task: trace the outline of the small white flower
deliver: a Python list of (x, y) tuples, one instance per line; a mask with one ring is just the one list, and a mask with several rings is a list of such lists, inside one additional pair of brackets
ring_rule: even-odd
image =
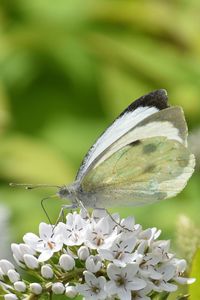
[(87, 226), (85, 241), (85, 243), (89, 248), (94, 249), (106, 248), (110, 246), (112, 243), (117, 234), (117, 227), (115, 230), (111, 231), (110, 228), (110, 224), (107, 218), (107, 217), (99, 220), (97, 223), (93, 221), (92, 223)]
[(120, 299), (132, 300), (131, 299), (131, 292), (140, 290), (146, 286), (146, 282), (136, 276), (137, 273), (139, 268), (137, 264), (132, 263), (123, 268), (117, 266), (111, 263), (108, 267), (107, 270), (108, 277), (111, 279), (107, 284), (107, 291), (109, 295), (118, 295)]
[(7, 300), (16, 300), (19, 298), (14, 294), (10, 293), (5, 295), (4, 294), (4, 299)]
[(85, 280), (86, 284), (79, 284), (77, 287), (78, 292), (86, 298), (84, 299), (91, 300), (101, 300), (106, 299), (107, 295), (104, 289), (106, 283), (106, 279), (103, 276), (97, 277), (92, 273), (87, 271), (84, 272)]
[(57, 233), (57, 227), (53, 227), (53, 226), (42, 222), (39, 226), (39, 237), (36, 235), (32, 233), (27, 233), (24, 237), (24, 242), (30, 246), (30, 247), (36, 251), (41, 253), (38, 258), (38, 262), (42, 262), (46, 261), (51, 258), (55, 251), (56, 252), (57, 252), (61, 250), (63, 245), (62, 237), (61, 235)]
[(79, 259), (85, 261), (89, 256), (90, 255), (89, 250), (87, 246), (81, 246), (78, 250), (77, 252)]
[(52, 269), (50, 265), (43, 265), (41, 269), (41, 274), (45, 279), (49, 279), (53, 278), (54, 274)]
[(173, 264), (174, 265), (176, 270), (175, 269), (175, 274), (173, 278), (174, 281), (180, 284), (191, 284), (195, 282), (197, 280), (194, 278), (186, 278), (181, 276), (185, 271), (187, 266), (186, 261), (182, 259), (180, 260), (175, 258), (171, 260), (171, 264)]
[(120, 225), (119, 227), (118, 225), (118, 232), (120, 233), (125, 231), (123, 229), (130, 231), (131, 231), (131, 233), (132, 235), (135, 229), (135, 220), (134, 218), (129, 216), (129, 217), (126, 218), (121, 220)]
[(101, 219), (108, 216), (108, 215), (105, 209), (94, 209), (92, 212), (91, 219), (93, 219), (96, 223)]
[(29, 254), (25, 254), (23, 258), (24, 258), (24, 261), (27, 267), (31, 269), (38, 269), (39, 265), (38, 259), (32, 255)]
[(122, 234), (119, 234), (121, 235), (117, 236), (112, 245), (109, 249), (99, 249), (98, 251), (100, 255), (102, 258), (113, 262), (115, 265), (124, 267), (128, 263), (134, 262), (135, 258), (136, 260), (137, 253), (133, 253), (133, 251), (136, 245), (136, 239), (134, 236), (127, 238), (126, 239), (126, 235)]
[(14, 270), (12, 269), (11, 269), (7, 272), (7, 276), (8, 276), (10, 281), (13, 283), (20, 280), (20, 274)]
[(161, 230), (157, 230), (157, 228), (153, 227), (155, 228), (149, 228), (145, 230), (140, 232), (138, 238), (139, 236), (139, 239), (143, 240), (147, 240), (148, 242), (148, 246), (149, 246), (160, 236), (161, 232)]
[(177, 290), (177, 286), (176, 285), (169, 282), (173, 277), (175, 273), (175, 267), (172, 265), (168, 264), (164, 264), (160, 266), (156, 269), (162, 274), (162, 278), (159, 280), (155, 280), (157, 281), (153, 283), (153, 290), (157, 291), (158, 292), (166, 291), (167, 292), (173, 292)]
[(69, 286), (68, 284), (66, 285), (65, 294), (66, 296), (71, 299), (76, 297), (78, 293), (77, 290), (78, 289), (74, 286)]
[(31, 283), (30, 285), (30, 289), (32, 293), (36, 295), (40, 295), (42, 292), (42, 286), (38, 283)]
[(59, 260), (59, 263), (61, 267), (64, 271), (68, 271), (72, 270), (75, 266), (75, 261), (71, 256), (67, 254), (63, 254), (63, 256), (62, 254)]
[(147, 283), (146, 287), (140, 290), (134, 292), (134, 300), (151, 300), (151, 297), (146, 296), (152, 291), (152, 283), (150, 282), (145, 282)]
[(53, 283), (52, 288), (53, 293), (57, 295), (63, 294), (65, 290), (65, 289), (64, 285), (60, 282), (55, 282), (57, 283)]
[(6, 259), (2, 259), (1, 261), (0, 259), (0, 266), (1, 270), (4, 275), (7, 275), (8, 271), (12, 269), (14, 270), (15, 269), (13, 264), (7, 260)]
[(156, 270), (155, 270), (154, 266), (148, 265), (145, 264), (145, 263), (140, 265), (140, 269), (139, 272), (141, 276), (145, 278), (149, 278), (154, 280), (158, 280), (162, 279), (163, 276), (162, 273), (161, 273)]
[(64, 244), (68, 246), (80, 245), (84, 243), (85, 239), (85, 231), (87, 224), (87, 223), (80, 215), (75, 212), (72, 214), (68, 214), (66, 218), (66, 224), (60, 223), (58, 224), (59, 230), (63, 237)]
[(15, 290), (19, 291), (17, 292), (22, 292), (22, 293), (26, 291), (26, 284), (22, 281), (18, 281), (14, 283), (14, 286)]
[[(85, 300), (112, 300), (116, 299), (125, 300), (151, 300), (151, 295), (157, 295), (163, 292), (171, 293), (177, 289), (177, 283), (183, 284), (195, 282), (194, 278), (186, 278), (182, 277), (186, 267), (186, 261), (175, 258), (173, 254), (169, 253), (170, 241), (157, 240), (161, 232), (155, 228), (145, 230), (130, 217), (121, 220), (118, 214), (108, 215), (105, 210), (94, 210), (92, 215), (83, 209), (80, 213), (75, 212), (67, 215), (66, 224), (61, 222), (55, 226), (41, 223), (39, 227), (39, 236), (29, 233), (24, 236), (24, 243), (11, 245), (15, 261), (28, 273), (30, 272), (41, 280), (41, 284), (37, 283), (26, 284), (15, 269), (12, 263), (6, 260), (0, 260), (0, 289), (6, 300), (10, 300), (34, 297), (33, 293), (42, 297), (51, 289), (54, 294), (62, 294), (70, 298), (76, 297), (79, 292)], [(47, 259), (48, 263), (44, 264)]]
[(144, 259), (146, 262), (146, 264), (152, 265), (156, 265), (161, 262), (166, 262), (170, 260), (173, 256), (173, 255), (168, 252), (170, 247), (170, 241), (157, 241), (153, 243), (149, 249), (149, 252), (145, 255)]
[(85, 264), (87, 270), (93, 273), (95, 273), (99, 271), (101, 269), (102, 265), (102, 261), (100, 257), (100, 256), (97, 255), (95, 256), (92, 255), (88, 257)]

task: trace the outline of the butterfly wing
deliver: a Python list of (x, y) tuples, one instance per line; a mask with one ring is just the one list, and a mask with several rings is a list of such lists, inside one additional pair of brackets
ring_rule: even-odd
[(76, 176), (76, 181), (81, 181), (85, 175), (88, 170), (103, 152), (107, 149), (125, 134), (130, 130), (137, 126), (141, 122), (150, 116), (168, 107), (167, 100), (167, 91), (160, 89), (162, 90), (157, 90), (144, 96), (143, 96), (135, 101), (125, 109), (113, 123), (106, 130), (99, 138), (90, 149), (86, 155)]
[(91, 169), (83, 179), (81, 183), (82, 197), (83, 205), (91, 207), (105, 207), (121, 205), (142, 205), (174, 196), (182, 190), (193, 172), (194, 168), (194, 157), (183, 144), (176, 140), (171, 140), (166, 137), (162, 136), (137, 140), (136, 142), (130, 143), (122, 147), (102, 162)]

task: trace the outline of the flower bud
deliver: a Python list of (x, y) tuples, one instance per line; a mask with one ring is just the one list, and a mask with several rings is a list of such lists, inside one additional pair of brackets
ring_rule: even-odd
[(25, 254), (23, 258), (24, 258), (24, 261), (27, 267), (31, 269), (37, 269), (39, 265), (39, 263), (37, 259), (37, 258), (32, 255), (28, 254)]
[(35, 253), (36, 253), (34, 249), (32, 249), (29, 245), (21, 243), (20, 245), (19, 243), (19, 248), (22, 255), (23, 257), (24, 255), (25, 254), (35, 255)]
[(88, 247), (84, 246), (81, 246), (78, 250), (77, 252), (79, 259), (84, 261), (88, 258), (90, 253), (89, 254), (89, 250)]
[(20, 276), (19, 273), (12, 269), (10, 269), (7, 274), (9, 278), (9, 280), (13, 283), (20, 280)]
[(59, 294), (63, 294), (65, 290), (65, 289), (64, 285), (60, 282), (55, 282), (57, 283), (53, 283), (52, 288), (53, 293), (59, 295)]
[(19, 298), (14, 294), (10, 293), (5, 295), (4, 294), (4, 299), (7, 300), (16, 300)]
[(45, 279), (49, 279), (53, 278), (54, 274), (52, 269), (50, 265), (43, 265), (41, 269), (41, 274)]
[(92, 255), (88, 257), (85, 264), (88, 271), (93, 272), (91, 273), (95, 273), (97, 272), (101, 269), (102, 263), (100, 256), (97, 255), (95, 256)]
[(65, 295), (69, 298), (75, 298), (77, 295), (77, 291), (75, 286), (67, 286), (69, 285), (66, 286)]
[(26, 291), (26, 284), (22, 281), (18, 281), (14, 283), (14, 287), (16, 291), (21, 292), (22, 292), (22, 293)]
[(18, 266), (22, 267), (23, 269), (24, 267), (24, 263), (20, 262), (14, 254), (13, 253), (13, 257)]
[(18, 244), (14, 243), (11, 244), (11, 249), (13, 253), (13, 254), (18, 261), (23, 261), (23, 257), (21, 251), (20, 250), (20, 246)]
[(30, 285), (30, 289), (33, 294), (38, 295), (42, 293), (42, 286), (38, 283), (31, 283)]
[(65, 254), (61, 255), (61, 256), (59, 260), (59, 263), (61, 267), (64, 271), (68, 271), (71, 270), (75, 267), (75, 262), (73, 258), (69, 255), (68, 254)]
[(3, 274), (6, 275), (7, 275), (8, 271), (11, 269), (15, 270), (14, 269), (14, 265), (10, 262), (7, 260), (4, 259), (0, 260), (0, 267), (1, 269)]

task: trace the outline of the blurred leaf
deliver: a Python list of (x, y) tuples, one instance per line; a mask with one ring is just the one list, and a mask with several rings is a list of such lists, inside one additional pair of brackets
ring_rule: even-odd
[(101, 85), (102, 93), (102, 102), (106, 112), (108, 113), (110, 117), (115, 118), (124, 108), (130, 104), (134, 100), (129, 96), (133, 94), (135, 98), (140, 97), (142, 93), (148, 92), (153, 88), (143, 81), (136, 77), (131, 76), (122, 70), (120, 70), (116, 67), (111, 65), (112, 66), (106, 66), (102, 67), (102, 80), (99, 84)]
[(195, 300), (200, 299), (200, 248), (199, 248), (196, 253), (193, 259), (192, 266), (190, 274), (191, 279), (192, 278), (196, 278), (196, 281), (192, 284), (189, 286), (189, 290), (190, 300)]
[(175, 299), (178, 300), (188, 300), (189, 299), (189, 295), (182, 295), (180, 296), (179, 296)]
[(59, 154), (51, 150), (48, 146), (44, 144), (40, 141), (35, 139), (31, 139), (23, 136), (16, 135), (8, 138), (1, 139), (0, 158), (0, 175), (4, 177), (8, 180), (21, 181), (25, 182), (42, 183), (47, 182), (57, 184), (62, 184), (71, 180), (73, 172), (70, 164), (63, 160), (59, 156)]
[(10, 115), (8, 106), (8, 99), (6, 94), (2, 83), (0, 81), (0, 134), (5, 130), (9, 123), (10, 119)]
[(83, 118), (76, 119), (69, 115), (58, 119), (56, 118), (52, 119), (46, 126), (41, 133), (42, 138), (49, 141), (48, 142), (50, 145), (62, 151), (64, 156), (68, 157), (71, 161), (76, 163), (77, 172), (79, 166), (82, 161), (84, 156), (97, 138), (102, 132), (106, 128), (106, 124), (101, 120), (91, 118), (90, 120), (82, 117)]
[(163, 292), (159, 294), (156, 293), (155, 297), (153, 294), (152, 299), (153, 300), (167, 300), (169, 295), (169, 293), (167, 292)]

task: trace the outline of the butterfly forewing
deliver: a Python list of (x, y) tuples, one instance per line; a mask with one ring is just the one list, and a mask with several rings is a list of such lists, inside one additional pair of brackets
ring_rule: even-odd
[(97, 140), (87, 153), (85, 157), (77, 174), (76, 179), (78, 181), (82, 180), (88, 170), (99, 157), (102, 153), (119, 139), (130, 130), (137, 126), (140, 122), (144, 120), (150, 116), (168, 107), (167, 100), (167, 93), (164, 89), (160, 89), (148, 94), (141, 97), (129, 105), (116, 119), (105, 131)]
[(174, 140), (170, 140), (165, 137), (153, 137), (135, 141), (123, 147), (102, 162), (91, 169), (83, 179), (81, 185), (82, 192), (85, 196), (83, 202), (84, 205), (94, 207), (105, 207), (121, 205), (140, 205), (164, 199), (175, 195), (180, 192), (193, 172), (194, 164), (194, 158), (183, 144)]

